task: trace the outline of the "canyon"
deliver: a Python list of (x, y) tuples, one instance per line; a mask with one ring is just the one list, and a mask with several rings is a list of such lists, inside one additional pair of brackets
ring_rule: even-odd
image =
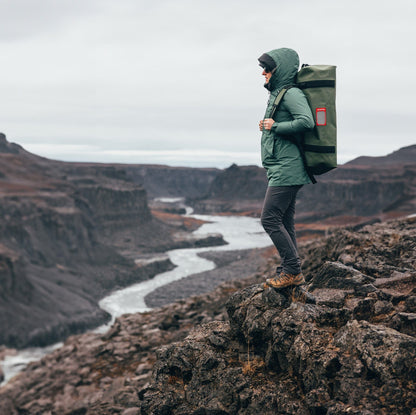
[[(0, 413), (17, 414), (215, 414), (381, 414), (390, 412), (413, 415), (415, 396), (416, 276), (415, 272), (416, 146), (410, 146), (383, 157), (360, 157), (317, 179), (320, 183), (303, 187), (297, 207), (298, 231), (309, 296), (298, 290), (264, 289), (263, 280), (273, 274), (280, 261), (272, 250), (251, 251), (217, 256), (208, 253), (217, 264), (217, 269), (198, 277), (226, 281), (212, 291), (199, 296), (198, 288), (175, 302), (157, 295), (148, 297), (156, 308), (150, 312), (120, 316), (106, 333), (85, 332), (109, 320), (110, 316), (97, 305), (100, 299), (112, 291), (149, 278), (174, 266), (163, 253), (170, 249), (225, 244), (220, 234), (194, 238), (190, 233), (201, 225), (202, 221), (182, 215), (186, 204), (199, 213), (259, 216), (266, 184), (264, 170), (257, 166), (231, 166), (226, 169), (197, 169), (182, 167), (65, 162), (49, 160), (30, 153), (0, 134), (0, 344), (10, 347), (44, 346), (63, 340), (65, 345), (29, 366), (0, 390)], [(231, 279), (234, 270), (253, 270), (255, 263), (261, 267), (249, 277)], [(165, 197), (177, 199), (177, 203), (166, 203)]]
[[(69, 335), (97, 326), (109, 320), (109, 315), (98, 307), (98, 300), (111, 291), (151, 277), (174, 266), (168, 258), (161, 256), (159, 260), (149, 261), (151, 257), (171, 249), (225, 243), (219, 235), (209, 236), (204, 240), (195, 240), (189, 235), (198, 225), (197, 221), (177, 215), (184, 212), (184, 204), (192, 206), (196, 213), (211, 213), (259, 216), (266, 185), (264, 170), (257, 166), (238, 166), (234, 164), (223, 170), (212, 168), (203, 169), (152, 165), (131, 165), (96, 163), (70, 163), (47, 159), (28, 152), (17, 144), (8, 142), (4, 134), (0, 134), (0, 343), (12, 347), (43, 346), (64, 339)], [(297, 208), (298, 236), (307, 238), (324, 234), (335, 226), (368, 223), (414, 213), (416, 206), (416, 146), (409, 146), (384, 157), (360, 157), (317, 179), (319, 184), (305, 186), (300, 193)], [(178, 204), (165, 203), (157, 198), (181, 198)]]
[(69, 335), (95, 327), (109, 320), (110, 316), (98, 307), (98, 300), (111, 291), (151, 277), (174, 266), (168, 258), (163, 256), (157, 261), (148, 261), (156, 252), (160, 253), (174, 248), (223, 244), (222, 238), (217, 235), (196, 239), (180, 236), (199, 225), (194, 221), (161, 221), (152, 215), (144, 187), (132, 181), (123, 166), (99, 164), (68, 163), (45, 159), (25, 151), (21, 146), (7, 141), (3, 133), (0, 142), (0, 343), (11, 347), (44, 346), (64, 339)]

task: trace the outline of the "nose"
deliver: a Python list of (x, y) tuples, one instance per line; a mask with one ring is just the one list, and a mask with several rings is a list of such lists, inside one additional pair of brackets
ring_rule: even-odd
[(266, 72), (264, 68), (262, 74), (262, 75), (266, 75)]

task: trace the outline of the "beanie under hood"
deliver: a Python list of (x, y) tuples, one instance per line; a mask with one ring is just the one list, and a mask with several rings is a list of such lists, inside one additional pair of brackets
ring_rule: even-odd
[[(287, 48), (278, 48), (280, 49), (275, 49), (262, 55), (259, 59), (261, 66), (265, 61), (265, 55), (271, 58), (275, 65), (275, 71), (269, 81), (265, 86), (268, 90), (272, 91), (276, 89), (280, 89), (285, 86), (294, 84), (299, 67), (299, 56), (295, 50)], [(270, 61), (266, 58), (269, 66)]]
[(259, 63), (261, 67), (262, 67), (268, 72), (272, 72), (272, 70), (276, 68), (276, 62), (266, 53), (263, 54), (263, 55), (258, 58)]

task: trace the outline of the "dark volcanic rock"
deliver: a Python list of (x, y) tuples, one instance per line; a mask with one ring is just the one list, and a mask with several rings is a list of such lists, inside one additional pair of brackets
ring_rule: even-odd
[(273, 293), (272, 297), (259, 286), (253, 286), (232, 296), (228, 303), (231, 328), (224, 322), (215, 322), (198, 327), (184, 341), (159, 349), (151, 385), (144, 391), (141, 409), (144, 414), (168, 413), (179, 414), (215, 413), (222, 414), (261, 414), (360, 413), (364, 406), (369, 413), (382, 413), (392, 407), (398, 413), (410, 413), (416, 402), (415, 387), (411, 379), (415, 378), (416, 339), (386, 327), (350, 320), (352, 314), (335, 312), (325, 307), (292, 302), (288, 296)]
[[(309, 277), (318, 305), (302, 303), (293, 299), (289, 289), (279, 291), (264, 289), (262, 285), (253, 285), (233, 294), (226, 304), (230, 323), (202, 326), (180, 343), (162, 348), (154, 371), (151, 385), (143, 394), (142, 413), (196, 414), (201, 413), (242, 414), (260, 413), (269, 414), (279, 413), (296, 414), (325, 413), (338, 414), (387, 413), (392, 407), (397, 414), (411, 414), (416, 402), (416, 389), (412, 379), (416, 378), (416, 342), (414, 328), (414, 314), (400, 312), (402, 302), (393, 303), (394, 295), (388, 296), (371, 283), (379, 279), (383, 286), (393, 286), (402, 293), (402, 299), (412, 304), (411, 293), (416, 284), (416, 275), (398, 278), (397, 270), (408, 264), (415, 264), (415, 220), (376, 225), (354, 235), (355, 244), (347, 252), (363, 256), (361, 264), (369, 260), (367, 276), (350, 266), (330, 261), (320, 266), (309, 247), (310, 261), (305, 268), (319, 271)], [(325, 258), (335, 260), (349, 244), (337, 234), (323, 244), (313, 244)], [(398, 254), (386, 258), (388, 265), (382, 273), (386, 235), (396, 235), (390, 246)], [(219, 336), (218, 347), (210, 341), (210, 336)], [(381, 278), (381, 274), (391, 276)]]
[(310, 289), (321, 288), (331, 288), (352, 289), (356, 288), (361, 290), (365, 287), (371, 285), (368, 283), (374, 282), (376, 279), (363, 274), (350, 266), (347, 266), (339, 262), (325, 262), (314, 278)]
[[(262, 280), (275, 272), (276, 261), (271, 259), (266, 268), (246, 280), (226, 283), (210, 294), (181, 301), (151, 312), (120, 317), (106, 335), (88, 334), (70, 338), (62, 349), (29, 366), (25, 371), (0, 390), (0, 413), (14, 413), (105, 414), (121, 413), (189, 415), (208, 414), (329, 414), (336, 415), (357, 414), (413, 414), (416, 403), (416, 339), (414, 329), (415, 315), (412, 311), (416, 289), (415, 254), (416, 220), (408, 219), (369, 226), (355, 232), (345, 229), (326, 239), (312, 242), (302, 248), (303, 255), (309, 255), (305, 268), (310, 288), (317, 281), (313, 294), (316, 298), (316, 304), (307, 303), (290, 288), (278, 291), (263, 287)], [(361, 258), (359, 270), (348, 264), (354, 256)], [(335, 288), (324, 287), (325, 282), (335, 282)], [(346, 284), (340, 284), (345, 272)], [(393, 253), (385, 258), (387, 248)], [(361, 291), (357, 279), (362, 280)], [(333, 271), (334, 279), (328, 277)]]

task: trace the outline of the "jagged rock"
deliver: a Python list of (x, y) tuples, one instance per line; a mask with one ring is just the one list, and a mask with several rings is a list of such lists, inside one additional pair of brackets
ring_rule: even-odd
[[(343, 311), (322, 306), (291, 302), (290, 298), (273, 290), (262, 290), (260, 286), (251, 286), (234, 294), (228, 301), (227, 308), (230, 315), (230, 326), (222, 322), (215, 322), (198, 327), (182, 342), (160, 348), (151, 384), (142, 395), (142, 414), (170, 413), (175, 414), (192, 414), (215, 413), (221, 414), (282, 413), (331, 413), (335, 414), (360, 413), (361, 406), (364, 402), (368, 413), (377, 413), (382, 408), (394, 406), (397, 413), (408, 413), (416, 402), (415, 387), (410, 380), (415, 378), (416, 339), (389, 328), (356, 321), (350, 312), (341, 313), (343, 318), (335, 325), (336, 317), (327, 318), (327, 314)], [(219, 345), (208, 340), (213, 334), (224, 339)], [(289, 393), (296, 390), (298, 394)]]
[(374, 315), (377, 316), (381, 315), (385, 315), (389, 314), (393, 309), (394, 311), (394, 307), (392, 303), (388, 301), (381, 301), (379, 300), (374, 303)]
[(416, 296), (408, 296), (405, 301), (406, 307), (406, 311), (411, 312), (416, 312)]
[(354, 286), (354, 291), (357, 296), (361, 296), (366, 297), (368, 294), (373, 293), (378, 291), (376, 287), (372, 284), (367, 284), (359, 285), (359, 284)]
[(369, 276), (363, 274), (352, 267), (343, 264), (339, 262), (326, 262), (321, 268), (313, 279), (311, 290), (318, 288), (353, 289), (363, 290), (363, 285), (368, 284), (375, 281), (375, 279)]
[[(337, 333), (334, 339), (335, 346), (340, 347), (345, 351), (350, 353), (352, 359), (358, 359), (364, 366), (367, 378), (378, 380), (388, 384), (400, 384), (403, 380), (405, 387), (403, 391), (406, 395), (406, 389), (415, 390), (413, 386), (409, 384), (410, 380), (416, 378), (416, 339), (383, 326), (376, 326), (364, 321), (351, 321)], [(416, 397), (415, 394), (413, 397), (409, 396), (414, 401)]]
[[(400, 263), (396, 269), (389, 258), (388, 272), (382, 270), (383, 250), (376, 245), (372, 251), (375, 266), (361, 267), (375, 272), (374, 276), (366, 275), (350, 266), (330, 261), (319, 267), (312, 265), (316, 271), (309, 280), (318, 304), (306, 304), (293, 301), (290, 290), (263, 289), (262, 285), (253, 285), (232, 294), (227, 302), (230, 325), (229, 332), (222, 324), (225, 348), (220, 351), (207, 341), (210, 327), (199, 328), (199, 335), (191, 335), (183, 342), (165, 347), (159, 357), (156, 371), (150, 386), (143, 394), (143, 413), (201, 414), (206, 413), (233, 414), (270, 413), (317, 414), (374, 414), (392, 411), (399, 414), (410, 414), (416, 403), (416, 388), (412, 381), (416, 376), (416, 352), (413, 328), (414, 314), (396, 311), (413, 304), (411, 296), (402, 291), (390, 291), (375, 285), (376, 280), (384, 279), (382, 287), (396, 286), (412, 291), (415, 281), (412, 275), (398, 279)], [(211, 362), (215, 362), (207, 375), (200, 357), (204, 349)], [(232, 373), (233, 379), (243, 390), (229, 389), (228, 373)], [(166, 376), (180, 373), (178, 384)], [(180, 362), (187, 362), (184, 375)], [(397, 330), (387, 327), (386, 323), (394, 326)], [(289, 394), (296, 389), (296, 396)], [(341, 243), (334, 249), (342, 249)], [(414, 252), (406, 258), (414, 258)], [(395, 240), (400, 244), (400, 235)], [(170, 364), (175, 361), (175, 370)]]
[[(415, 314), (410, 311), (416, 291), (415, 272), (408, 269), (416, 255), (414, 235), (416, 223), (405, 220), (373, 225), (354, 233), (344, 230), (326, 240), (312, 243), (302, 249), (313, 255), (305, 265), (310, 289), (316, 277), (322, 287), (312, 290), (317, 304), (301, 302), (291, 288), (282, 290), (265, 289), (262, 281), (275, 273), (276, 261), (271, 260), (265, 268), (248, 279), (225, 283), (213, 293), (180, 301), (149, 313), (128, 315), (117, 319), (112, 329), (104, 335), (93, 334), (76, 336), (68, 340), (62, 349), (29, 366), (25, 371), (0, 390), (0, 413), (58, 413), (64, 415), (83, 413), (87, 415), (122, 413), (189, 415), (218, 414), (226, 415), (279, 414), (294, 414), (371, 415), (388, 413), (411, 415), (416, 405), (416, 336), (414, 330)], [(336, 264), (343, 249), (354, 251), (348, 246), (353, 237), (355, 250), (362, 259), (360, 271)], [(329, 288), (324, 286), (323, 278), (331, 284), (329, 269), (334, 270), (336, 286), (343, 275), (347, 276), (346, 288)], [(386, 258), (384, 245), (387, 239), (393, 254)], [(373, 265), (366, 268), (367, 257)], [(387, 269), (383, 270), (383, 261), (387, 261)], [(376, 280), (367, 283), (366, 276)]]
[(314, 289), (314, 293), (318, 299), (318, 304), (324, 305), (333, 308), (344, 308), (346, 298), (354, 292), (351, 290), (329, 289), (331, 288), (325, 289)]
[[(257, 358), (250, 359), (250, 354), (241, 353), (239, 344), (231, 339), (228, 324), (218, 322), (215, 322), (201, 326), (191, 333), (185, 341), (179, 345), (173, 345), (162, 348), (158, 353), (158, 362), (154, 371), (154, 381), (151, 386), (144, 391), (141, 409), (143, 414), (160, 414), (164, 413), (189, 414), (224, 414), (251, 413), (255, 410), (263, 414), (275, 413), (277, 408), (294, 408), (299, 407), (298, 400), (289, 392), (282, 387), (265, 382), (266, 378), (262, 372), (264, 367), (264, 362)], [(208, 340), (212, 333), (223, 338), (227, 338), (228, 347), (224, 348), (222, 344), (219, 348)], [(255, 376), (255, 380), (246, 374), (252, 371)], [(165, 388), (164, 393), (160, 394), (161, 387)]]
[(235, 336), (243, 339), (247, 342), (258, 345), (263, 343), (268, 340), (263, 337), (268, 335), (265, 329), (269, 326), (272, 319), (283, 309), (289, 306), (290, 302), (290, 298), (271, 288), (264, 289), (262, 285), (255, 285), (234, 293), (227, 302), (226, 306), (230, 321), (231, 330)]
[(416, 337), (416, 313), (405, 313), (401, 312), (396, 314), (391, 320), (389, 326), (403, 333)]

